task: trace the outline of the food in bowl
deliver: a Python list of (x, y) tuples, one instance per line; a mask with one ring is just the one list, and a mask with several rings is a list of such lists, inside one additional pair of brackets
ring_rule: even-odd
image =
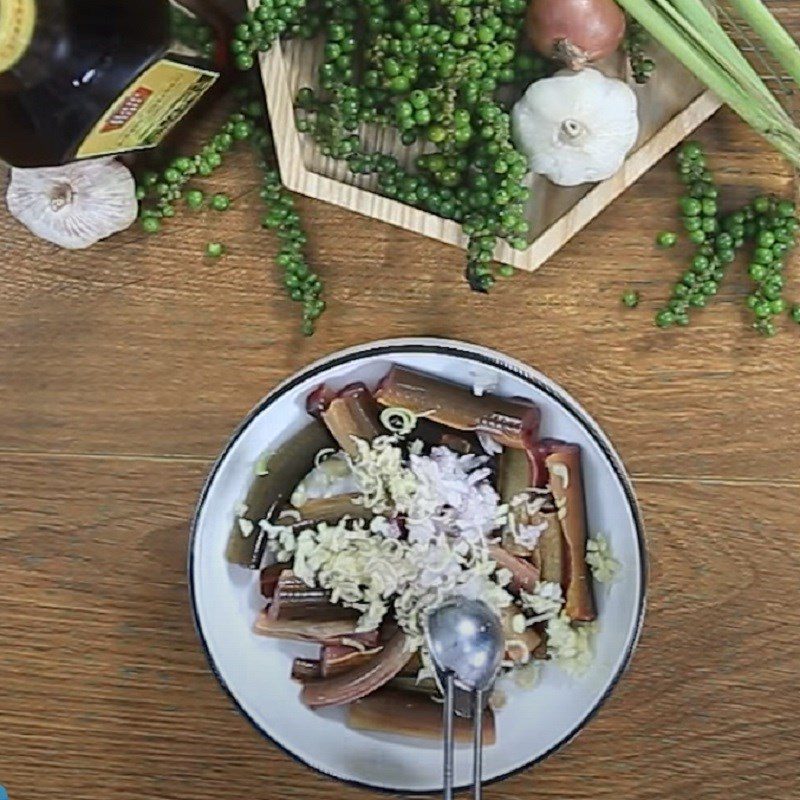
[[(446, 597), (460, 595), (483, 600), (498, 613), (507, 636), (503, 672), (526, 683), (544, 661), (575, 676), (590, 670), (596, 612), (593, 581), (613, 581), (618, 567), (602, 537), (588, 538), (580, 446), (540, 435), (540, 408), (529, 400), (488, 395), (483, 386), (466, 387), (395, 364), (374, 388), (357, 382), (335, 391), (322, 384), (307, 396), (308, 424), (256, 464), (254, 479), (236, 519), (227, 548), (228, 561), (259, 571), (264, 607), (255, 622), (256, 634), (316, 645), (315, 657), (296, 657), (291, 668), (303, 703), (312, 709), (347, 705), (347, 724), (355, 729), (430, 738), (441, 736), (439, 692), (422, 635), (425, 615)], [(494, 742), (494, 720), (490, 711), (485, 718), (487, 744)], [(465, 725), (456, 736), (469, 735)]]

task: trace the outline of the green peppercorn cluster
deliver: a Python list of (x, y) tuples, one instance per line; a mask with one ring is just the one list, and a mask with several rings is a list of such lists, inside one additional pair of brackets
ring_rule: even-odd
[(650, 35), (637, 20), (629, 15), (625, 15), (627, 19), (626, 33), (623, 45), (627, 54), (632, 76), (637, 84), (646, 84), (655, 70), (655, 63), (646, 53), (645, 49), (651, 40)]
[[(321, 0), (325, 57), (319, 68), (317, 88), (302, 88), (297, 97), (297, 128), (315, 139), (323, 155), (342, 160), (355, 175), (374, 175), (380, 191), (388, 197), (461, 223), (469, 239), (466, 275), (473, 289), (485, 292), (494, 284), (495, 276), (513, 273), (510, 268), (493, 269), (491, 260), (498, 237), (516, 248), (527, 248), (528, 224), (523, 215), (529, 192), (523, 182), (528, 170), (526, 159), (512, 145), (508, 110), (496, 97), (499, 87), (542, 78), (550, 66), (543, 60), (518, 48), (526, 0), (409, 0), (391, 5), (382, 0)], [(364, 122), (395, 129), (403, 146), (424, 142), (428, 152), (417, 157), (412, 169), (405, 168), (396, 156), (366, 150), (357, 132)], [(257, 22), (279, 0), (263, 0), (252, 15)]]
[[(266, 113), (263, 105), (245, 83), (235, 91), (242, 108), (227, 117), (221, 127), (201, 149), (197, 155), (175, 157), (161, 172), (149, 171), (143, 174), (137, 188), (142, 226), (146, 232), (155, 233), (161, 229), (163, 220), (176, 214), (176, 204), (182, 200), (189, 209), (198, 210), (206, 207), (219, 212), (226, 212), (231, 206), (231, 199), (224, 193), (215, 193), (209, 196), (200, 188), (186, 186), (192, 178), (210, 176), (223, 162), (223, 158), (237, 143), (250, 141), (258, 152), (260, 166), (264, 171), (264, 181), (260, 194), (267, 207), (267, 212), (262, 219), (262, 227), (275, 230), (281, 245), (275, 261), (283, 273), (285, 286), (291, 299), (301, 303), (303, 308), (302, 332), (308, 336), (314, 332), (315, 321), (325, 309), (320, 278), (310, 270), (304, 256), (306, 240), (292, 197), (283, 187), (275, 162), (272, 140), (265, 126)], [(204, 251), (207, 257), (214, 259), (224, 256), (225, 246), (213, 240), (207, 244)]]
[[(142, 175), (136, 190), (140, 205), (139, 215), (143, 229), (150, 234), (160, 231), (163, 219), (175, 216), (175, 203), (183, 199), (192, 210), (202, 207), (205, 199), (203, 192), (196, 189), (185, 191), (186, 185), (194, 176), (207, 177), (222, 165), (225, 156), (238, 141), (244, 141), (250, 138), (255, 128), (254, 122), (238, 111), (228, 117), (221, 128), (197, 154), (191, 157), (179, 156), (173, 159), (162, 172), (148, 171)], [(226, 196), (217, 194), (211, 199), (211, 207), (217, 210), (226, 210), (231, 202)]]
[[(736, 258), (736, 253), (748, 242), (755, 244), (748, 272), (754, 283), (754, 290), (748, 297), (747, 304), (755, 316), (754, 328), (763, 335), (772, 336), (775, 332), (773, 317), (785, 311), (783, 270), (785, 256), (795, 242), (795, 234), (800, 225), (795, 217), (795, 207), (792, 202), (769, 197), (758, 197), (743, 209), (724, 215), (718, 213), (718, 189), (707, 166), (703, 148), (697, 142), (687, 142), (678, 154), (678, 172), (687, 192), (678, 200), (688, 238), (697, 247), (688, 267), (674, 287), (670, 300), (656, 315), (655, 321), (659, 327), (688, 326), (691, 311), (705, 306), (716, 293), (728, 267)], [(674, 245), (674, 234), (662, 233), (657, 239), (658, 245), (665, 247)]]
[(302, 304), (303, 311), (302, 332), (306, 335), (313, 335), (316, 321), (325, 309), (325, 302), (321, 299), (322, 285), (319, 276), (310, 269), (304, 254), (307, 238), (300, 224), (300, 217), (295, 207), (293, 198), (283, 185), (275, 161), (271, 137), (264, 128), (258, 130), (253, 140), (261, 159), (259, 163), (264, 175), (260, 196), (267, 209), (262, 219), (262, 227), (276, 231), (281, 246), (276, 257), (276, 263), (283, 271), (285, 287), (290, 298), (294, 301)]
[(236, 66), (241, 70), (248, 70), (254, 66), (256, 52), (267, 52), (277, 38), (286, 33), (309, 37), (313, 36), (317, 31), (319, 23), (315, 21), (315, 16), (306, 6), (306, 0), (261, 0), (257, 8), (245, 14), (242, 22), (235, 27), (230, 47)]
[(745, 237), (755, 240), (755, 247), (752, 253), (748, 270), (754, 289), (747, 299), (747, 305), (754, 313), (754, 328), (764, 336), (773, 336), (776, 332), (774, 318), (787, 310), (783, 294), (785, 280), (783, 274), (786, 255), (795, 244), (795, 237), (800, 224), (796, 218), (794, 202), (761, 195), (745, 211)]
[(170, 26), (172, 35), (175, 40), (191, 50), (208, 59), (212, 59), (215, 52), (214, 30), (202, 20), (190, 13), (179, 5), (170, 3)]
[[(707, 170), (705, 157), (700, 145), (694, 142), (688, 142), (681, 148), (678, 158), (679, 175), (687, 190), (686, 194), (680, 198), (679, 204), (685, 229), (691, 242), (697, 246), (689, 267), (675, 287), (667, 305), (656, 314), (656, 324), (660, 327), (689, 324), (689, 315), (692, 309), (704, 307), (712, 296), (716, 294), (726, 266), (735, 258), (727, 236), (718, 242), (719, 227), (717, 202), (718, 191), (711, 173)], [(658, 241), (661, 246), (667, 245), (667, 237), (662, 233)], [(669, 241), (674, 244), (674, 235), (669, 237)]]

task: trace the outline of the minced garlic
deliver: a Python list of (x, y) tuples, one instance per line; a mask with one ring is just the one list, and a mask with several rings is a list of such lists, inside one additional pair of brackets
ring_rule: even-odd
[(620, 564), (612, 555), (610, 546), (604, 535), (598, 535), (593, 538), (589, 538), (587, 542), (586, 562), (591, 568), (593, 576), (598, 582), (608, 584), (613, 582), (616, 578), (620, 568)]

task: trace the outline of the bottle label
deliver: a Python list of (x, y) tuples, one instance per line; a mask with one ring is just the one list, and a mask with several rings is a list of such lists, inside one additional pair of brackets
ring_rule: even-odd
[(97, 123), (82, 143), (76, 155), (77, 159), (132, 151), (158, 145), (179, 120), (186, 114), (217, 79), (217, 73), (168, 59), (162, 59), (150, 67), (135, 80)]
[(35, 0), (1, 0), (0, 5), (0, 72), (9, 70), (23, 55), (31, 43), (36, 21), (36, 9)]

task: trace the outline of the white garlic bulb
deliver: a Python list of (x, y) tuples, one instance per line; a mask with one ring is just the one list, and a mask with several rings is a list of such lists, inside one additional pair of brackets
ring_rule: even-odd
[(533, 83), (514, 107), (511, 115), (515, 144), (528, 158), (532, 171), (546, 176), (557, 185), (568, 186), (605, 180), (618, 171), (637, 139), (639, 129), (636, 95), (624, 81), (607, 77), (595, 69), (587, 68), (577, 72), (565, 71)]
[(138, 207), (133, 176), (123, 164), (110, 158), (71, 163), (60, 167), (36, 168), (12, 168), (6, 199), (10, 213), (37, 236), (64, 248), (77, 249), (89, 247), (96, 242), (130, 226), (136, 218)]

